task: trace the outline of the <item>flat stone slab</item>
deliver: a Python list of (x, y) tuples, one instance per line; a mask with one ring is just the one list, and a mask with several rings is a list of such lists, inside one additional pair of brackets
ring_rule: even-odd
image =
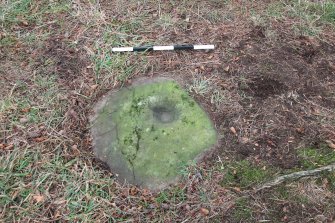
[(92, 126), (91, 130), (95, 155), (109, 166), (113, 172), (117, 174), (120, 180), (125, 180), (129, 183), (154, 189), (160, 189), (177, 180), (181, 169), (188, 161), (200, 158), (206, 150), (211, 149), (217, 141), (217, 135), (211, 121), (205, 112), (182, 88), (177, 82), (167, 79), (157, 78), (136, 83), (131, 86), (112, 93), (97, 104), (94, 116), (91, 120)]

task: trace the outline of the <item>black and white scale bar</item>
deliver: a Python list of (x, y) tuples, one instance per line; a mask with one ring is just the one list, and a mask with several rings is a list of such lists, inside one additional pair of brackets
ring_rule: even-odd
[(149, 46), (131, 47), (118, 47), (112, 48), (112, 52), (130, 52), (149, 51), (155, 51), (174, 50), (212, 50), (214, 49), (214, 45), (172, 45), (170, 46)]

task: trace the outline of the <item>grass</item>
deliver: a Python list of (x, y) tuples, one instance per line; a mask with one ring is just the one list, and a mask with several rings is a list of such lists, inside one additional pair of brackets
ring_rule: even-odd
[[(271, 146), (264, 142), (246, 160), (238, 161), (238, 148), (253, 147), (264, 134), (279, 139), (275, 142), (287, 142), (291, 129), (285, 129), (283, 125), (299, 125), (301, 121), (308, 126), (305, 135), (293, 139), (303, 145), (306, 138), (315, 137), (307, 132), (321, 133), (318, 137), (328, 136), (334, 129), (328, 119), (320, 121), (312, 114), (303, 112), (315, 109), (299, 98), (299, 105), (294, 101), (281, 104), (275, 112), (266, 111), (274, 101), (271, 96), (263, 101), (250, 96), (244, 88), (251, 79), (261, 73), (272, 74), (282, 80), (287, 78), (281, 74), (296, 74), (296, 67), (306, 67), (308, 75), (315, 75), (314, 85), (324, 80), (316, 74), (333, 69), (329, 67), (320, 68), (314, 65), (321, 65), (319, 58), (330, 61), (331, 54), (320, 46), (314, 46), (317, 50), (313, 63), (306, 65), (288, 51), (273, 51), (279, 42), (290, 50), (294, 48), (291, 43), (299, 40), (298, 36), (307, 35), (332, 43), (335, 20), (335, 2), (329, 0), (321, 1), (303, 0), (283, 1), (225, 1), (213, 0), (201, 2), (183, 1), (134, 1), (2, 0), (0, 7), (0, 171), (0, 219), (5, 222), (53, 221), (88, 222), (210, 222), (215, 220), (228, 222), (283, 221), (286, 215), (291, 222), (311, 221), (321, 213), (331, 222), (334, 211), (335, 173), (324, 173), (319, 178), (291, 182), (245, 198), (243, 193), (272, 178), (275, 173), (287, 171), (279, 167), (271, 168), (260, 164), (272, 160), (266, 154)], [(117, 90), (138, 77), (161, 75), (183, 78), (189, 91), (201, 96), (201, 103), (211, 115), (213, 122), (222, 138), (222, 145), (211, 160), (180, 170), (181, 181), (157, 193), (116, 181), (114, 173), (108, 171), (93, 157), (89, 131), (88, 115), (94, 102), (111, 89)], [(213, 52), (170, 52), (110, 54), (111, 47), (151, 44), (168, 44), (175, 43), (214, 43), (218, 49)], [(298, 151), (302, 169), (312, 169), (335, 162), (334, 152), (325, 146), (319, 148), (307, 147)], [(265, 36), (261, 43), (250, 35), (255, 26), (263, 26)], [(296, 89), (302, 88), (305, 72), (301, 72)], [(262, 58), (273, 59), (275, 66), (268, 67)], [(271, 156), (288, 148), (279, 143), (277, 148)], [(316, 97), (307, 98), (320, 107), (322, 100)], [(242, 63), (248, 54), (254, 57), (251, 64)], [(231, 125), (239, 129), (237, 137), (229, 132)], [(296, 118), (294, 122), (277, 124), (286, 118)], [(240, 137), (249, 138), (249, 144), (240, 144)], [(201, 71), (196, 78), (189, 78), (190, 74), (199, 71), (199, 65)], [(280, 107), (289, 110), (288, 116), (279, 112)], [(271, 128), (286, 132), (284, 137)], [(216, 158), (222, 160), (218, 169), (215, 163)], [(289, 208), (289, 212), (282, 213), (284, 204)], [(74, 72), (72, 78), (67, 75), (67, 69)], [(293, 56), (284, 61), (279, 56)], [(223, 71), (226, 66), (230, 67), (229, 72)], [(255, 66), (262, 69), (251, 72)], [(332, 83), (328, 81), (324, 86), (330, 87)], [(257, 165), (249, 160), (261, 161)], [(312, 197), (321, 199), (313, 203)], [(330, 102), (327, 109), (332, 110)]]
[(159, 193), (157, 197), (156, 198), (156, 202), (161, 203), (168, 203), (172, 201), (174, 203), (178, 203), (182, 202), (186, 200), (186, 194), (183, 188), (177, 187), (175, 187), (170, 190), (165, 190)]
[[(5, 159), (1, 159), (1, 167), (0, 172), (2, 179), (0, 186), (2, 191), (0, 201), (1, 206), (5, 209), (10, 210), (15, 210), (15, 207), (21, 207), (24, 211), (19, 215), (15, 215), (14, 212), (8, 212), (4, 219), (11, 219), (17, 221), (21, 221), (29, 217), (34, 217), (42, 222), (46, 217), (43, 212), (37, 213), (38, 209), (45, 207), (51, 202), (57, 205), (54, 213), (48, 213), (52, 215), (66, 214), (67, 220), (88, 221), (93, 220), (96, 211), (110, 205), (110, 201), (113, 197), (109, 190), (114, 180), (101, 172), (97, 170), (87, 168), (86, 164), (77, 159), (65, 160), (60, 151), (56, 151), (56, 154), (43, 154), (40, 149), (31, 150), (27, 149), (23, 151), (16, 147)], [(56, 185), (62, 185), (63, 189), (60, 188)]]
[(326, 180), (328, 187), (329, 185), (329, 189), (333, 192), (335, 192), (335, 173), (333, 172), (329, 173), (325, 173), (323, 176), (323, 178), (319, 179), (319, 184), (325, 183), (321, 181), (324, 179), (327, 179), (327, 182)]
[(259, 25), (264, 26), (267, 24), (273, 19), (278, 21), (283, 20), (290, 18), (295, 21), (292, 27), (297, 35), (318, 36), (321, 34), (325, 25), (334, 28), (335, 22), (335, 3), (332, 1), (321, 1), (299, 0), (295, 0), (290, 2), (282, 1), (276, 1), (272, 3), (267, 7), (265, 15), (260, 14), (256, 14), (254, 17), (255, 23)]
[(295, 1), (294, 0), (292, 4), (290, 4), (291, 8), (290, 12), (292, 16), (307, 20), (311, 25), (321, 23), (327, 23), (331, 24), (335, 23), (335, 12), (334, 14), (335, 7), (335, 3), (332, 1), (330, 1), (314, 2), (306, 0), (302, 0), (304, 1)]
[(295, 211), (294, 209), (290, 210), (289, 205), (292, 207), (296, 206), (313, 205), (306, 197), (297, 193), (297, 191), (292, 191), (293, 184), (290, 185), (281, 185), (277, 187), (276, 188), (272, 193), (268, 195), (267, 200), (266, 202), (270, 202), (268, 203), (279, 201), (278, 206), (272, 209), (268, 210), (268, 216), (273, 220), (278, 222), (283, 221), (283, 218), (289, 214), (287, 213), (291, 211)]
[(204, 77), (199, 77), (201, 78), (197, 78), (193, 79), (193, 83), (188, 87), (189, 91), (195, 93), (195, 94), (204, 95), (210, 92), (211, 88), (211, 80)]
[[(140, 36), (135, 33), (141, 28), (141, 24), (139, 21), (131, 20), (122, 23), (122, 26), (120, 25), (107, 26), (102, 34), (102, 40), (97, 42), (94, 47), (96, 52), (91, 57), (95, 74), (95, 83), (100, 85), (119, 84), (123, 85), (125, 82), (137, 73), (143, 72), (146, 68), (147, 61), (145, 57), (143, 57), (135, 62), (132, 55), (124, 54), (116, 56), (110, 53), (113, 46), (125, 46), (138, 45), (144, 42), (140, 41)], [(137, 69), (135, 73), (135, 68)]]
[(328, 145), (321, 145), (319, 149), (313, 148), (307, 148), (299, 150), (298, 153), (299, 157), (303, 160), (301, 161), (303, 168), (309, 169), (313, 169), (322, 166), (328, 165), (334, 163), (335, 163), (335, 152), (331, 149), (326, 146)]
[[(124, 55), (116, 58), (112, 58), (112, 55), (101, 50), (98, 50), (98, 54), (94, 56), (94, 61), (96, 77), (96, 83), (99, 84), (107, 82), (111, 77), (113, 81), (124, 83), (122, 82), (126, 81), (131, 75), (133, 70), (134, 70), (134, 66), (132, 65), (128, 66), (128, 61), (129, 57), (128, 55)], [(101, 78), (100, 74), (103, 72), (107, 73), (110, 75), (105, 75)], [(115, 79), (115, 72), (119, 73)]]
[(244, 160), (237, 162), (233, 162), (229, 164), (225, 167), (225, 172), (222, 182), (221, 180), (221, 185), (224, 186), (239, 187), (244, 189), (249, 188), (263, 182), (268, 179), (270, 179), (273, 175), (274, 171), (271, 169), (267, 169), (263, 167), (257, 166), (253, 164), (246, 160)]
[[(329, 165), (335, 163), (335, 154), (334, 150), (330, 149), (326, 144), (322, 144), (319, 148), (308, 148), (302, 149), (298, 151), (298, 154), (301, 160), (302, 168), (305, 169), (314, 169), (322, 166)], [(326, 186), (332, 191), (335, 191), (335, 173), (333, 172), (325, 172), (325, 173), (321, 175), (323, 176), (317, 180), (318, 184), (321, 185), (324, 183), (323, 181), (325, 178), (327, 182)]]
[(214, 91), (211, 96), (211, 103), (214, 104), (219, 107), (224, 101), (225, 100), (225, 96), (221, 91), (215, 90)]
[[(31, 30), (25, 29), (25, 27), (34, 26), (35, 28), (39, 27), (43, 28), (47, 19), (52, 19), (56, 15), (62, 14), (68, 12), (70, 8), (70, 2), (66, 0), (63, 0), (51, 2), (46, 0), (39, 1), (29, 0), (16, 0), (12, 1), (4, 1), (0, 9), (0, 25), (5, 36), (4, 38), (0, 38), (1, 39), (0, 44), (6, 46), (13, 46), (18, 43), (32, 46), (45, 38), (50, 35), (49, 30), (45, 30), (45, 33), (37, 32), (40, 30)], [(21, 27), (19, 28), (23, 29), (18, 32), (12, 32), (11, 29)], [(52, 22), (61, 23), (61, 17)]]
[(37, 25), (42, 23), (46, 16), (51, 14), (55, 14), (63, 12), (69, 10), (70, 5), (68, 4), (71, 2), (64, 0), (56, 1), (51, 3), (45, 0), (38, 2), (31, 0), (16, 0), (12, 1), (4, 1), (4, 4), (0, 10), (0, 16), (1, 20), (0, 20), (3, 24), (10, 25), (16, 25), (20, 23), (33, 23)]
[(249, 207), (250, 203), (249, 199), (247, 198), (243, 198), (243, 197), (236, 200), (235, 207), (233, 213), (233, 219), (237, 222), (247, 222), (251, 221), (252, 217), (252, 209)]
[(13, 36), (7, 36), (3, 38), (0, 40), (0, 45), (4, 47), (6, 47), (14, 45), (17, 41)]
[(222, 14), (218, 11), (212, 11), (208, 13), (207, 19), (212, 23), (216, 23), (221, 21), (222, 19)]
[(156, 23), (158, 27), (159, 26), (162, 27), (163, 30), (167, 30), (168, 29), (174, 25), (174, 21), (172, 17), (171, 16), (167, 14), (162, 14), (164, 15), (160, 15), (160, 16)]
[[(12, 126), (17, 125), (42, 124), (48, 128), (52, 128), (57, 126), (62, 119), (63, 121), (62, 114), (64, 107), (65, 103), (61, 101), (59, 97), (61, 93), (55, 81), (54, 76), (46, 77), (41, 76), (37, 76), (33, 81), (35, 89), (32, 91), (27, 91), (30, 87), (24, 82), (17, 82), (14, 89), (15, 92), (23, 91), (27, 93), (22, 97), (17, 97), (16, 93), (10, 96), (6, 96), (1, 102), (1, 110), (2, 114), (6, 114), (8, 119)], [(19, 123), (22, 118), (26, 119), (28, 123)], [(35, 97), (36, 93), (40, 94), (38, 98)]]

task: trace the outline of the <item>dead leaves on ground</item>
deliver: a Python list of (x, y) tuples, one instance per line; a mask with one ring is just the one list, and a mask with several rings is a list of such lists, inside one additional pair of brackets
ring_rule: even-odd
[(335, 145), (332, 140), (326, 140), (325, 142), (327, 143), (328, 147), (335, 150)]
[(40, 203), (44, 201), (45, 199), (46, 198), (42, 195), (33, 195), (32, 198), (35, 203)]
[(34, 141), (40, 143), (38, 142), (43, 142), (47, 140), (47, 137), (42, 137), (44, 136), (40, 137), (34, 138)]
[(205, 208), (200, 208), (200, 212), (202, 215), (207, 216), (209, 214), (209, 210)]
[(9, 144), (1, 143), (0, 145), (0, 149), (3, 150), (11, 150), (15, 147), (14, 146), (13, 144)]
[(230, 127), (230, 131), (235, 135), (237, 135), (237, 132), (235, 128), (234, 127)]

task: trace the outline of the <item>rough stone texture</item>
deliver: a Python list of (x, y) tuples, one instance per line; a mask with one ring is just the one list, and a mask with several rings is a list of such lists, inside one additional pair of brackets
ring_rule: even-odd
[(153, 189), (160, 189), (176, 180), (181, 167), (189, 161), (199, 158), (203, 152), (211, 148), (217, 142), (217, 135), (208, 116), (203, 110), (175, 81), (167, 79), (156, 79), (139, 83), (128, 88), (124, 88), (111, 94), (96, 106), (96, 115), (92, 119), (92, 134), (95, 154), (98, 158), (107, 163), (113, 172), (117, 173), (120, 179), (135, 184)]

